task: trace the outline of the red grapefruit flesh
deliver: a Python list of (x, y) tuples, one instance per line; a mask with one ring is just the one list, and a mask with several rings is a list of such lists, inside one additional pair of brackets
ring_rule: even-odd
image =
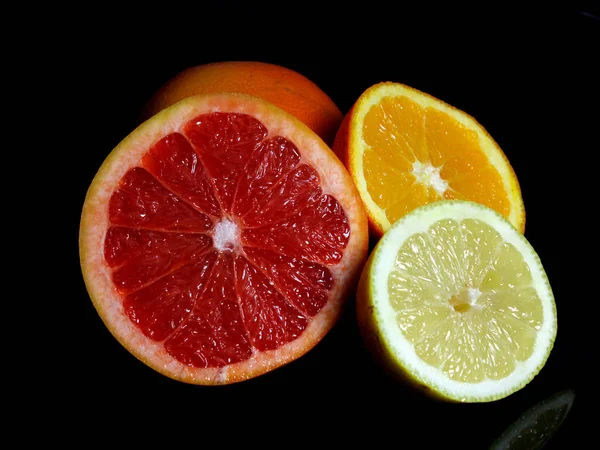
[(311, 349), (333, 327), (362, 267), (367, 251), (367, 220), (360, 198), (344, 167), (320, 138), (294, 117), (264, 100), (233, 93), (190, 97), (161, 112), (137, 128), (111, 152), (91, 184), (83, 208), (80, 230), (80, 256), (83, 275), (94, 306), (110, 331), (134, 355), (154, 369), (174, 379), (196, 384), (227, 384), (258, 376), (296, 359)]

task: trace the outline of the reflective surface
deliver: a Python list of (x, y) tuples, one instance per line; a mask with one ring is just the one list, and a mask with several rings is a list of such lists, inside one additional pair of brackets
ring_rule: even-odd
[(535, 405), (524, 413), (510, 426), (506, 430), (490, 448), (490, 450), (535, 450), (543, 448), (550, 440), (554, 434), (560, 427), (569, 413), (575, 398), (575, 393), (571, 390), (567, 390), (555, 394)]

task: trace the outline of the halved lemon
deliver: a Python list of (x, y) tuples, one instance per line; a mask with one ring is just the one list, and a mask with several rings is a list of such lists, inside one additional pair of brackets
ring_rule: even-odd
[(557, 332), (557, 317), (553, 293), (540, 259), (525, 237), (497, 211), (475, 202), (455, 200), (435, 202), (418, 208), (395, 222), (378, 243), (363, 270), (357, 298), (357, 313), (362, 332), (368, 344), (392, 372), (423, 388), (435, 397), (452, 401), (469, 402), (482, 402), (500, 399), (522, 388), (540, 371), (549, 356)]

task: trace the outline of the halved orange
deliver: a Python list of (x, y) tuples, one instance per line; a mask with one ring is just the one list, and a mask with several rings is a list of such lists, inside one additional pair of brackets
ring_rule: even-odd
[(83, 208), (80, 227), (80, 261), (87, 289), (102, 320), (121, 344), (144, 363), (170, 378), (196, 384), (226, 384), (248, 379), (275, 369), (305, 354), (331, 329), (352, 290), (367, 254), (368, 226), (362, 202), (344, 166), (316, 134), (290, 114), (261, 99), (239, 94), (216, 94), (190, 97), (156, 114), (126, 137), (109, 155), (92, 181)]
[(396, 82), (383, 82), (370, 87), (360, 96), (346, 116), (337, 135), (333, 148), (348, 169), (359, 191), (367, 212), (371, 230), (377, 238), (398, 219), (419, 206), (443, 199), (469, 200), (490, 207), (505, 216), (519, 231), (524, 232), (525, 214), (520, 188), (516, 175), (502, 150), (481, 124), (468, 114), (414, 88)]

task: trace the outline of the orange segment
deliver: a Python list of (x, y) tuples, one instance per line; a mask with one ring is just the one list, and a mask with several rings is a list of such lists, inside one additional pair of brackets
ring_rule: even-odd
[[(366, 180), (370, 196), (379, 207), (384, 210), (406, 197), (408, 188), (415, 182), (415, 178), (407, 170), (403, 170), (390, 166), (382, 156), (369, 148), (363, 154), (364, 176)], [(395, 190), (390, 192), (389, 186), (395, 186)]]
[(429, 107), (426, 113), (427, 125), (426, 129), (427, 143), (432, 164), (436, 167), (441, 167), (440, 175), (447, 181), (452, 189), (462, 194), (465, 199), (481, 203), (494, 209), (507, 217), (510, 211), (510, 205), (498, 171), (492, 165), (481, 147), (478, 134), (445, 113)]
[(480, 144), (477, 132), (467, 127), (445, 113), (438, 110), (432, 107), (428, 107), (426, 113), (426, 141), (428, 146), (432, 164), (437, 167), (443, 166), (449, 160), (453, 158), (468, 158), (472, 155), (476, 156), (482, 154), (482, 150)]
[(474, 171), (455, 181), (449, 183), (450, 187), (457, 192), (463, 194), (465, 199), (483, 204), (496, 210), (505, 216), (508, 216), (510, 209), (510, 204), (500, 177), (497, 171), (492, 167), (484, 167), (478, 171)]
[(386, 215), (392, 223), (415, 208), (423, 204), (429, 203), (431, 194), (428, 188), (424, 185), (419, 183), (415, 183), (406, 191), (406, 195), (399, 201), (390, 206), (386, 211)]
[(525, 217), (522, 198), (517, 178), (504, 153), (483, 127), (469, 115), (429, 95), (402, 84), (389, 82), (374, 85), (362, 94), (347, 115), (336, 138), (334, 149), (344, 162), (356, 184), (366, 208), (373, 234), (380, 237), (397, 219), (419, 206), (443, 199), (461, 199), (481, 203), (504, 215), (518, 230), (524, 231)]
[(446, 200), (466, 200), (466, 197), (460, 193), (450, 188), (444, 194), (443, 199)]
[(424, 111), (419, 105), (405, 97), (396, 97), (392, 98), (385, 98), (378, 104), (371, 106), (364, 119), (363, 134), (365, 142), (378, 153), (383, 153), (395, 155), (396, 159), (401, 156), (412, 164), (417, 159), (422, 162), (427, 162), (429, 159), (425, 140)]
[(475, 175), (482, 169), (488, 167), (493, 169), (493, 167), (489, 165), (489, 161), (479, 148), (478, 151), (464, 152), (461, 154), (454, 155), (451, 157), (446, 157), (445, 162), (441, 166), (440, 175), (450, 183)]

